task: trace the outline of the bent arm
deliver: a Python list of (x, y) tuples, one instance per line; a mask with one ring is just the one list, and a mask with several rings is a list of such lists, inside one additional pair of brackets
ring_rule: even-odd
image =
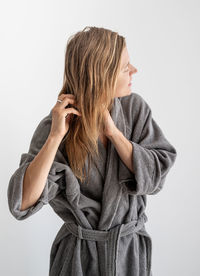
[[(168, 173), (175, 162), (177, 155), (176, 149), (169, 141), (166, 137), (158, 124), (153, 118), (151, 108), (143, 98), (137, 94), (134, 94), (130, 99), (130, 103), (124, 106), (124, 110), (128, 110), (126, 116), (126, 121), (130, 122), (130, 126), (132, 130), (127, 142), (125, 136), (123, 139), (123, 134), (118, 137), (117, 141), (121, 136), (122, 145), (118, 146), (118, 152), (121, 152), (120, 156), (123, 162), (119, 162), (119, 183), (125, 187), (128, 193), (135, 195), (153, 195), (159, 192), (163, 187)], [(132, 151), (130, 148), (128, 141), (132, 144)], [(131, 163), (131, 151), (132, 153), (132, 166)], [(121, 151), (124, 150), (124, 153)]]
[(42, 119), (36, 128), (33, 134), (28, 151), (28, 152), (21, 155), (19, 166), (10, 177), (7, 192), (8, 204), (11, 214), (18, 220), (22, 220), (26, 219), (34, 214), (56, 197), (66, 186), (64, 171), (69, 168), (65, 157), (60, 150), (59, 145), (61, 141), (50, 133), (52, 119), (51, 112)]
[(132, 159), (133, 153), (133, 146), (131, 142), (126, 138), (120, 130), (116, 127), (115, 130), (112, 135), (108, 137), (111, 141), (115, 147), (118, 153), (120, 158), (123, 162), (129, 169), (132, 173), (134, 173), (133, 168), (133, 157)]
[(60, 143), (61, 142), (60, 138), (49, 136), (48, 137), (45, 143), (41, 149), (27, 168), (25, 174), (23, 184), (23, 189), (22, 204), (20, 210), (21, 211), (25, 210), (31, 206), (33, 206), (37, 201), (40, 197), (45, 186), (48, 175), (54, 159)]

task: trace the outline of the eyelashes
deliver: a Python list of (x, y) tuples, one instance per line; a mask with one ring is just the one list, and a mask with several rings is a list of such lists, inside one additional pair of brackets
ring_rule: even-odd
[(129, 66), (125, 67), (128, 69), (123, 72), (128, 72), (129, 70)]

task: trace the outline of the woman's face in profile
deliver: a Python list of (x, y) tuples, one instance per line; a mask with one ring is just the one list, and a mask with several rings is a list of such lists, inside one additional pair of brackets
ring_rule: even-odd
[(130, 64), (130, 60), (128, 52), (127, 47), (125, 47), (122, 52), (121, 62), (120, 67), (120, 72), (117, 80), (117, 84), (116, 88), (115, 97), (122, 97), (131, 94), (131, 85), (130, 85), (132, 78), (132, 74), (133, 74), (137, 72), (137, 70), (134, 66)]

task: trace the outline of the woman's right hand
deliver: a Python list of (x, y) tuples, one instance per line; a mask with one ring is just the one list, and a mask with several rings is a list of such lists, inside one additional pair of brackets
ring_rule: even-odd
[(81, 116), (81, 113), (79, 111), (72, 107), (66, 108), (65, 107), (69, 104), (76, 106), (76, 104), (74, 98), (75, 96), (71, 94), (63, 94), (58, 97), (58, 100), (60, 100), (63, 102), (57, 102), (53, 108), (52, 111), (52, 123), (50, 133), (51, 136), (55, 137), (55, 136), (60, 138), (62, 139), (68, 131), (71, 118), (73, 115), (74, 114), (80, 116)]

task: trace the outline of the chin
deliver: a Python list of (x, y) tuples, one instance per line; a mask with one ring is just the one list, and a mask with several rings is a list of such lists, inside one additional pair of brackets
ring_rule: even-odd
[(122, 94), (121, 97), (127, 96), (131, 94), (131, 90), (127, 92)]
[(124, 92), (118, 93), (116, 93), (114, 97), (116, 98), (117, 97), (122, 97), (130, 95), (132, 93), (130, 88), (129, 90)]

